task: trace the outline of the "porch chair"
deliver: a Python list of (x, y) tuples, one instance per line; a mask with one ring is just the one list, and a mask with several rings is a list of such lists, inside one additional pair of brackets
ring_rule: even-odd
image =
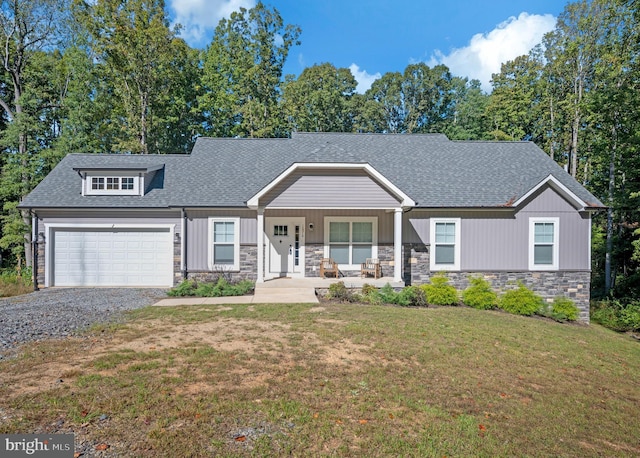
[(381, 267), (379, 259), (371, 258), (367, 258), (365, 262), (361, 264), (361, 277), (365, 277), (368, 275), (373, 275), (375, 279), (376, 279), (382, 276)]
[(320, 265), (320, 278), (324, 278), (326, 273), (335, 274), (335, 278), (339, 278), (339, 273), (338, 264), (331, 258), (322, 258)]

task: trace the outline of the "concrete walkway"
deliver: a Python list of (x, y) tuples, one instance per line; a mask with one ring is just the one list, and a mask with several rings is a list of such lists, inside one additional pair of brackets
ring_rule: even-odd
[(209, 304), (255, 304), (290, 303), (317, 303), (319, 302), (315, 294), (315, 288), (311, 287), (261, 287), (261, 285), (257, 285), (253, 296), (234, 296), (213, 298), (201, 297), (168, 298), (161, 300), (153, 305), (160, 306), (198, 305)]

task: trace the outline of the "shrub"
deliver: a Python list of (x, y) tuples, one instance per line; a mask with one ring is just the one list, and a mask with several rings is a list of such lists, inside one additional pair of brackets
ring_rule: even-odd
[(424, 291), (420, 287), (416, 286), (407, 286), (401, 290), (397, 297), (397, 304), (403, 306), (426, 306), (427, 303)]
[(196, 282), (192, 280), (185, 280), (175, 287), (169, 290), (167, 293), (170, 296), (176, 297), (195, 296), (195, 290), (197, 286)]
[(219, 277), (216, 282), (197, 282), (193, 280), (185, 280), (179, 285), (170, 290), (167, 294), (170, 296), (182, 297), (187, 296), (210, 297), (237, 296), (244, 295), (250, 292), (254, 289), (254, 283), (249, 280), (243, 280), (235, 284), (230, 283), (223, 277)]
[(457, 305), (459, 301), (457, 290), (453, 286), (448, 284), (448, 278), (443, 275), (437, 275), (431, 278), (431, 284), (426, 284), (419, 286), (424, 292), (427, 304), (435, 305)]
[(571, 299), (559, 296), (554, 299), (552, 306), (552, 318), (559, 320), (563, 320), (574, 321), (578, 319), (579, 313), (579, 309)]
[(33, 291), (33, 284), (31, 279), (32, 273), (31, 268), (26, 268), (21, 270), (8, 269), (1, 272), (0, 275), (0, 297), (7, 297), (20, 295), (29, 293)]
[(490, 283), (481, 277), (475, 277), (473, 278), (469, 278), (470, 286), (463, 291), (462, 296), (462, 300), (465, 305), (475, 308), (484, 310), (493, 308), (497, 306), (497, 295), (491, 288)]
[(329, 286), (328, 291), (327, 298), (333, 299), (344, 302), (354, 302), (359, 298), (354, 295), (352, 291), (346, 287), (343, 281), (333, 283)]
[(362, 288), (362, 294), (361, 298), (363, 302), (374, 304), (382, 304), (383, 301), (378, 289), (374, 286), (369, 284), (364, 284)]
[(594, 302), (591, 308), (591, 319), (595, 322), (615, 331), (621, 332), (632, 331), (640, 331), (640, 301), (632, 302), (625, 304), (617, 300)]
[(398, 294), (388, 282), (377, 292), (382, 303), (391, 304), (397, 304), (398, 298)]
[(540, 310), (544, 307), (544, 302), (542, 298), (520, 282), (516, 290), (510, 290), (504, 293), (500, 298), (498, 302), (498, 307), (510, 313), (529, 316), (532, 315)]

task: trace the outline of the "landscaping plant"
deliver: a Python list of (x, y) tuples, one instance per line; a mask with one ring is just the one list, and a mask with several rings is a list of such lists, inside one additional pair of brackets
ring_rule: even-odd
[(541, 296), (538, 295), (528, 288), (519, 281), (517, 289), (506, 291), (500, 298), (498, 302), (498, 307), (510, 313), (529, 316), (535, 314), (544, 307), (544, 301)]
[(453, 286), (448, 284), (448, 279), (446, 276), (439, 274), (431, 278), (431, 283), (422, 285), (419, 287), (425, 292), (426, 303), (434, 305), (457, 305), (459, 301), (457, 290)]
[(489, 282), (481, 277), (469, 277), (470, 286), (463, 291), (462, 296), (463, 303), (468, 306), (479, 309), (491, 309), (497, 307), (497, 294), (493, 291)]

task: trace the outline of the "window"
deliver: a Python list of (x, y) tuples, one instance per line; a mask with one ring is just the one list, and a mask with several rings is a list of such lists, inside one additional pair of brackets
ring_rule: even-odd
[(461, 225), (460, 218), (432, 218), (430, 222), (431, 254), (430, 252), (430, 266), (431, 270), (460, 270), (460, 229)]
[(104, 181), (105, 179), (101, 177), (93, 177), (92, 180), (92, 185), (91, 189), (94, 190), (103, 190), (104, 188)]
[(209, 258), (209, 265), (212, 270), (239, 270), (239, 218), (209, 218), (210, 247)]
[(359, 269), (361, 263), (365, 262), (367, 258), (377, 258), (377, 218), (359, 217), (350, 218), (348, 217), (329, 217), (325, 219), (325, 255), (334, 259), (334, 261), (346, 269)]
[(558, 241), (559, 237), (559, 218), (530, 218), (529, 231), (529, 266), (530, 270), (557, 270), (559, 267), (559, 246)]
[(104, 195), (109, 194), (138, 195), (141, 177), (133, 176), (128, 177), (124, 176), (92, 176), (90, 179), (90, 188), (85, 193), (95, 195), (100, 194)]

